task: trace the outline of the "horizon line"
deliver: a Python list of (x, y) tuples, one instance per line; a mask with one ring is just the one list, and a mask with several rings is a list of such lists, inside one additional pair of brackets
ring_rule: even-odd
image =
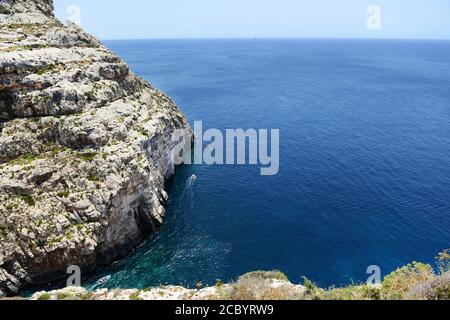
[(158, 40), (223, 40), (375, 40), (373, 41), (382, 40), (412, 41), (450, 41), (450, 38), (401, 38), (389, 37), (385, 38), (381, 37), (377, 38), (355, 37), (150, 37), (146, 38), (98, 38), (102, 41), (135, 41)]

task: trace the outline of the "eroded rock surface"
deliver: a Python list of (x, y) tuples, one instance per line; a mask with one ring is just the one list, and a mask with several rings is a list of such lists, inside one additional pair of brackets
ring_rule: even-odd
[(142, 290), (134, 289), (101, 289), (89, 291), (84, 288), (72, 287), (65, 288), (48, 292), (37, 292), (31, 298), (31, 300), (258, 300), (288, 300), (305, 299), (306, 290), (304, 286), (300, 285), (296, 285), (287, 280), (273, 279), (268, 278), (264, 279), (251, 277), (251, 283), (245, 281), (245, 276), (240, 278), (237, 283), (225, 284), (217, 284), (216, 286), (199, 289), (189, 289), (177, 286), (167, 286), (153, 287)]
[(167, 195), (164, 189), (165, 180), (174, 173), (174, 166), (171, 160), (172, 134), (177, 128), (190, 129), (183, 115), (169, 98), (132, 73), (126, 64), (94, 38), (73, 24), (65, 26), (53, 16), (52, 0), (0, 0), (0, 294), (14, 294), (25, 285), (56, 279), (65, 275), (68, 265), (78, 265), (90, 271), (100, 264), (108, 263), (127, 254), (162, 222)]

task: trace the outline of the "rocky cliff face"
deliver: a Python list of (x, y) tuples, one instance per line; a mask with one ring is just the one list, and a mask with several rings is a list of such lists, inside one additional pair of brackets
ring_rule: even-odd
[(185, 118), (170, 99), (130, 72), (127, 65), (98, 41), (75, 25), (65, 26), (54, 18), (52, 0), (0, 0), (0, 294), (13, 294), (25, 285), (52, 280), (64, 276), (68, 265), (79, 265), (86, 271), (124, 256), (139, 243), (162, 222), (167, 195), (164, 190), (165, 180), (175, 172), (170, 154), (174, 146), (170, 139), (174, 130), (182, 128), (190, 130)]

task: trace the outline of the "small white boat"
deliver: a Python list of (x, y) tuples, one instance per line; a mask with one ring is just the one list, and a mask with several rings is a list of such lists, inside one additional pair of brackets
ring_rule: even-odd
[(186, 186), (187, 188), (191, 188), (195, 183), (197, 179), (197, 177), (194, 173), (186, 182)]
[(103, 285), (109, 282), (111, 278), (111, 276), (109, 275), (107, 276), (106, 276), (102, 278), (101, 278), (97, 281), (96, 285)]

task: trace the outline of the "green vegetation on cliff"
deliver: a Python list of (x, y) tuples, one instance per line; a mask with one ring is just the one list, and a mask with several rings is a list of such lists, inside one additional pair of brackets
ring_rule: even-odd
[(48, 292), (36, 293), (32, 298), (36, 300), (173, 300), (288, 300), (450, 300), (450, 249), (439, 254), (437, 258), (439, 273), (435, 273), (431, 265), (414, 262), (396, 270), (390, 274), (378, 285), (361, 284), (340, 288), (330, 288), (326, 289), (320, 288), (307, 278), (303, 278), (303, 285), (292, 284), (283, 273), (279, 271), (266, 272), (262, 271), (251, 272), (242, 276), (235, 282), (226, 284), (219, 280), (214, 287), (190, 289), (175, 286), (148, 288), (144, 290), (130, 289), (101, 290), (90, 292), (82, 288), (69, 288)]

